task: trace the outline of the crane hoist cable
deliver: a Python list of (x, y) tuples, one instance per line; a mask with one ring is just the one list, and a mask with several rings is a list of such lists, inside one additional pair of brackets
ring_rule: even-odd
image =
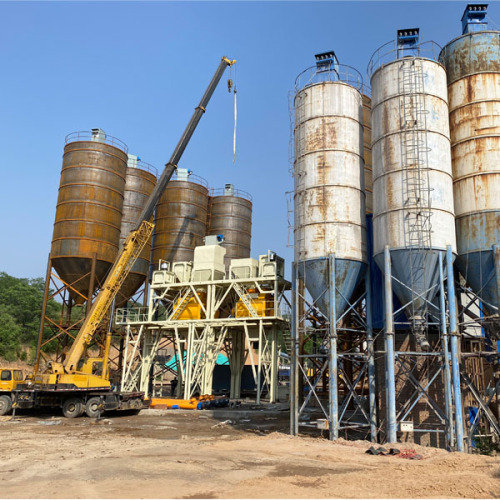
[(236, 140), (237, 120), (237, 90), (235, 85), (234, 90), (234, 122), (233, 143), (233, 164), (235, 163), (236, 147)]
[[(233, 78), (232, 80), (233, 72), (233, 68), (232, 66), (229, 68), (230, 72), (229, 78), (227, 82), (229, 94), (233, 89), (234, 99), (234, 119), (233, 142), (233, 164), (235, 163), (236, 147), (236, 140), (237, 118), (237, 90), (235, 84), (233, 88)], [(236, 80), (236, 69), (234, 77)]]

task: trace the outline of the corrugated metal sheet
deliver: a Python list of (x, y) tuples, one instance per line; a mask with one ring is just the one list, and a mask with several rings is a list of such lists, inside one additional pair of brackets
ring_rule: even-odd
[(468, 283), (481, 298), (497, 307), (499, 303), (499, 293), (495, 278), (495, 270), (492, 246), (500, 243), (500, 32), (481, 31), (464, 35), (454, 40), (443, 48), (440, 57), (448, 72), (451, 139), (458, 252), (457, 264)]
[[(127, 161), (127, 154), (118, 148), (102, 142), (76, 140), (65, 145), (51, 251), (52, 264), (61, 278), (68, 283), (74, 283), (73, 287), (87, 298), (90, 283), (89, 276), (93, 254), (97, 259), (94, 289), (103, 281), (118, 253)], [(80, 304), (83, 300), (79, 295), (72, 293), (73, 298)]]
[[(137, 223), (138, 219), (145, 205), (157, 182), (157, 177), (151, 168), (147, 169), (144, 168), (145, 164), (141, 161), (137, 167), (128, 167), (126, 173), (126, 180), (122, 216), (120, 242), (123, 243)], [(121, 307), (138, 289), (144, 282), (148, 274), (149, 268), (151, 249), (151, 238), (139, 256), (126, 279), (117, 297), (117, 307)]]
[(171, 262), (192, 261), (195, 247), (203, 244), (203, 240), (206, 234), (208, 206), (208, 188), (197, 182), (178, 180), (172, 180), (167, 186), (157, 206), (156, 215), (156, 223), (153, 244), (153, 264), (156, 265), (160, 259)]
[(207, 235), (216, 235), (221, 234), (225, 237), (222, 245), (226, 250), (226, 254), (224, 258), (227, 270), (231, 259), (250, 257), (251, 245), (252, 211), (252, 202), (240, 196), (220, 195), (209, 197), (209, 212), (207, 228)]
[(295, 206), (295, 261), (299, 262), (307, 288), (324, 314), (328, 314), (328, 294), (323, 293), (329, 284), (328, 256), (334, 253), (336, 260), (337, 287), (341, 293), (337, 293), (337, 315), (344, 309), (358, 282), (367, 261), (366, 242), (363, 145), (363, 110), (361, 93), (356, 89), (342, 82), (324, 82), (310, 85), (298, 92), (295, 98), (295, 164), (294, 168), (295, 186), (294, 200)]

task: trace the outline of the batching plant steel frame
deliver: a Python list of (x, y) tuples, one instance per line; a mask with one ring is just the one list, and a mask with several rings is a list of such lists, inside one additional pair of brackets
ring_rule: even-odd
[[(166, 283), (160, 286), (152, 285), (150, 289), (149, 304), (148, 308), (118, 309), (116, 315), (116, 323), (126, 327), (127, 334), (122, 373), (122, 389), (135, 389), (147, 392), (150, 384), (150, 371), (160, 350), (165, 349), (169, 345), (173, 347), (176, 355), (177, 394), (187, 400), (197, 394), (211, 394), (214, 368), (219, 353), (226, 352), (231, 372), (230, 398), (241, 397), (241, 377), (244, 364), (249, 359), (256, 386), (256, 403), (260, 404), (263, 395), (267, 390), (269, 402), (277, 402), (279, 349), (288, 333), (289, 325), (284, 294), (290, 287), (290, 283), (281, 277), (252, 278), (180, 283)], [(184, 320), (183, 315), (190, 301), (199, 305), (200, 318)], [(265, 309), (261, 308), (250, 298), (256, 291), (265, 297)]]

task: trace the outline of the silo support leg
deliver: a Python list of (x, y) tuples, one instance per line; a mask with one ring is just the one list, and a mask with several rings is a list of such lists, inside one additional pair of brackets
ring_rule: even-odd
[(387, 442), (392, 443), (397, 442), (396, 398), (395, 373), (394, 329), (393, 320), (392, 281), (392, 273), (389, 247), (387, 245), (384, 250), (384, 266), (385, 300), (385, 335), (386, 357), (386, 390), (387, 412)]
[(297, 329), (298, 323), (298, 303), (299, 299), (297, 291), (298, 279), (298, 272), (297, 263), (292, 263), (292, 293), (291, 297), (292, 303), (291, 326), (291, 338), (292, 344), (290, 370), (290, 435), (298, 435), (298, 400), (299, 396), (298, 383), (298, 365), (299, 361), (298, 356), (298, 334)]
[(329, 256), (329, 313), (330, 335), (329, 364), (329, 434), (330, 440), (334, 440), (338, 439), (339, 435), (338, 408), (338, 368), (337, 345), (337, 329), (336, 306), (336, 285), (335, 258), (333, 254)]
[(371, 442), (377, 442), (377, 416), (376, 393), (376, 379), (374, 353), (374, 346), (372, 322), (371, 289), (371, 285), (370, 266), (367, 266), (366, 279), (365, 277), (366, 297), (366, 304), (367, 340), (367, 352), (368, 374), (369, 396), (369, 408), (370, 424)]
[(231, 380), (230, 397), (233, 399), (237, 399), (241, 397), (241, 382), (243, 365), (244, 355), (243, 356), (244, 344), (242, 334), (240, 331), (232, 333), (231, 353), (229, 357), (231, 376)]
[(463, 416), (460, 379), (458, 344), (457, 317), (454, 276), (453, 269), (453, 258), (451, 246), (447, 246), (447, 273), (449, 317), (450, 323), (451, 345), (452, 380), (453, 384), (455, 408), (455, 431), (456, 435), (457, 451), (464, 452), (464, 439)]
[(494, 245), (493, 247), (493, 251), (495, 266), (496, 275), (497, 293), (498, 300), (497, 305), (497, 307), (499, 302), (500, 304), (500, 246), (498, 245)]
[(446, 427), (446, 432), (447, 448), (453, 449), (455, 439), (453, 427), (453, 411), (452, 396), (451, 379), (449, 361), (449, 340), (446, 317), (445, 292), (443, 266), (443, 252), (439, 252), (439, 268), (440, 294), (441, 338), (443, 353), (444, 389), (447, 422)]

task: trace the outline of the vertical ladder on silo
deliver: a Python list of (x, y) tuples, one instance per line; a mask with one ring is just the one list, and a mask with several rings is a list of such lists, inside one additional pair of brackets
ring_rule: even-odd
[[(424, 93), (424, 75), (421, 61), (413, 57), (402, 59), (400, 69), (401, 73), (399, 80), (400, 91), (401, 131), (401, 142), (403, 174), (403, 197), (405, 210), (404, 223), (406, 245), (409, 251), (411, 288), (414, 295), (425, 292), (425, 262), (421, 251), (431, 247), (431, 236), (432, 230), (431, 221), (429, 172), (428, 167), (427, 116), (428, 112), (425, 108)], [(412, 301), (413, 308), (416, 301)]]

